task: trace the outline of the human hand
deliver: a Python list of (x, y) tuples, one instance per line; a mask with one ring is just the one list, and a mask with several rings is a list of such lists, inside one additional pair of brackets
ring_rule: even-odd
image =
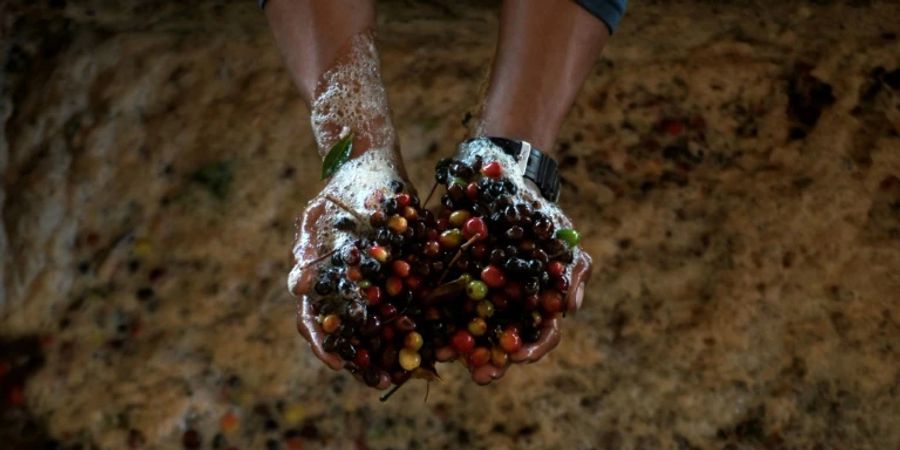
[[(408, 183), (398, 154), (392, 150), (373, 149), (346, 163), (337, 171), (319, 195), (312, 199), (298, 220), (298, 227), (293, 252), (295, 264), (288, 281), (291, 292), (298, 298), (297, 309), (297, 323), (299, 332), (308, 342), (315, 355), (333, 370), (343, 369), (346, 364), (338, 353), (340, 349), (326, 349), (326, 334), (323, 330), (317, 310), (321, 311), (321, 304), (315, 304), (319, 297), (313, 292), (319, 272), (319, 261), (326, 263), (331, 254), (353, 243), (358, 237), (359, 231), (368, 226), (367, 213), (376, 207), (385, 193), (398, 191), (405, 185), (407, 190), (412, 190)], [(387, 388), (391, 383), (389, 373), (382, 371), (368, 373), (354, 372), (355, 376), (368, 385), (381, 389)]]
[[(455, 159), (471, 164), (479, 157), (483, 161), (498, 161), (502, 165), (504, 174), (517, 183), (519, 188), (513, 198), (514, 203), (524, 203), (532, 205), (551, 219), (556, 229), (573, 229), (571, 221), (554, 202), (546, 200), (532, 182), (523, 178), (525, 167), (487, 139), (476, 139), (462, 144)], [(539, 339), (509, 355), (509, 361), (516, 363), (529, 363), (537, 361), (557, 346), (561, 337), (560, 324), (561, 316), (557, 313), (541, 322)], [(570, 289), (566, 292), (565, 302), (567, 311), (574, 312), (580, 308), (586, 284), (590, 277), (592, 264), (591, 257), (579, 247), (574, 247), (572, 254), (572, 261), (567, 270)], [(509, 365), (508, 363), (500, 367), (489, 363), (476, 368), (470, 368), (472, 378), (476, 383), (484, 385), (503, 376)], [(451, 361), (459, 356), (451, 345), (436, 350), (436, 359), (440, 361)]]

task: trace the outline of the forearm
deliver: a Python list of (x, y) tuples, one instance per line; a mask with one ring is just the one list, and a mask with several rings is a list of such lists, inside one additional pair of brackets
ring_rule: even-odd
[(291, 75), (311, 113), (311, 123), (320, 154), (324, 155), (340, 139), (343, 130), (353, 132), (353, 157), (372, 149), (384, 151), (402, 168), (402, 162), (396, 149), (396, 142), (385, 90), (383, 86), (373, 32), (375, 21), (374, 3), (370, 0), (270, 0), (266, 6), (266, 14), (276, 41)]
[(598, 19), (571, 0), (504, 0), (500, 17), (500, 33), (488, 91), (482, 114), (481, 134), (526, 140), (544, 150), (551, 151), (562, 123), (583, 83), (609, 36), (608, 28)]
[(315, 97), (317, 84), (320, 78), (333, 64), (338, 58), (341, 51), (352, 37), (373, 28), (375, 19), (374, 5), (372, 0), (271, 0), (266, 3), (266, 15), (277, 45), (283, 56), (286, 65), (305, 102), (310, 106)]

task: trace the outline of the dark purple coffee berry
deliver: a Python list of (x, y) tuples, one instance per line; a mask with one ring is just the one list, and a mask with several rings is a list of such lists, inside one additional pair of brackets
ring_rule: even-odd
[(346, 310), (346, 314), (347, 318), (356, 323), (360, 323), (365, 321), (367, 313), (366, 306), (361, 302), (354, 302), (356, 301), (348, 303)]
[(460, 184), (454, 183), (448, 188), (447, 193), (451, 199), (455, 202), (461, 202), (466, 199), (465, 188)]
[(494, 265), (501, 266), (507, 257), (505, 253), (502, 249), (496, 248), (491, 251), (489, 258), (490, 263)]
[(528, 262), (521, 258), (513, 257), (507, 259), (504, 268), (508, 272), (514, 274), (520, 275), (528, 272)]
[(510, 205), (506, 207), (502, 210), (503, 217), (507, 224), (514, 224), (518, 219), (518, 211), (515, 206)]
[(372, 277), (380, 271), (381, 266), (379, 262), (373, 258), (369, 257), (364, 257), (366, 258), (362, 258), (359, 266), (362, 273), (365, 277)]
[(338, 267), (343, 266), (343, 260), (341, 256), (340, 252), (336, 252), (331, 255), (330, 261), (332, 265)]
[(359, 264), (361, 255), (359, 249), (353, 246), (349, 246), (344, 248), (341, 252), (341, 260), (348, 265), (355, 265)]
[(351, 361), (355, 358), (357, 351), (354, 345), (348, 341), (344, 340), (338, 344), (337, 352), (344, 360)]
[(399, 207), (396, 198), (388, 198), (384, 203), (383, 207), (384, 213), (388, 216), (395, 215), (398, 211)]
[(423, 277), (426, 277), (431, 274), (431, 264), (425, 263), (418, 264), (413, 264), (413, 271), (414, 273)]
[(475, 156), (473, 163), (471, 167), (474, 173), (475, 172), (480, 172), (483, 166), (484, 161), (482, 157), (480, 156)]
[(324, 296), (330, 294), (333, 290), (332, 284), (328, 281), (318, 280), (315, 285), (314, 288), (317, 294)]
[(369, 314), (361, 328), (360, 331), (363, 335), (368, 336), (374, 335), (380, 333), (382, 325), (380, 318), (377, 314)]
[(363, 370), (363, 379), (366, 385), (370, 387), (374, 387), (378, 385), (380, 381), (380, 375), (378, 369), (373, 367), (369, 367)]
[(543, 269), (543, 265), (540, 261), (534, 259), (528, 260), (527, 264), (527, 272), (531, 274), (536, 275), (540, 273)]
[(545, 264), (549, 262), (549, 257), (547, 253), (543, 250), (539, 248), (536, 248), (532, 253), (532, 257), (537, 260), (541, 262), (543, 264)]
[(514, 225), (507, 230), (505, 234), (506, 238), (511, 241), (516, 241), (520, 240), (524, 237), (525, 231), (523, 227), (516, 225)]
[(526, 328), (522, 334), (522, 338), (525, 342), (532, 343), (536, 342), (540, 339), (541, 335), (541, 330), (538, 328)]
[(436, 221), (434, 215), (431, 211), (426, 209), (420, 212), (421, 219), (424, 224), (429, 227), (434, 227)]
[[(550, 283), (551, 279), (549, 273), (545, 271), (541, 271), (539, 277), (540, 275), (540, 282), (541, 286), (546, 286)], [(564, 289), (559, 289), (562, 290), (566, 290)]]
[(356, 230), (356, 223), (351, 217), (343, 216), (336, 220), (335, 224), (335, 228), (341, 231), (352, 232)]
[(540, 282), (538, 278), (530, 278), (524, 283), (523, 287), (523, 291), (526, 295), (537, 294), (540, 290)]
[(327, 352), (335, 352), (337, 348), (338, 344), (339, 336), (335, 334), (327, 334), (322, 342), (323, 349)]
[(489, 228), (493, 230), (504, 229), (508, 225), (502, 212), (498, 211), (494, 211), (489, 215), (487, 220)]
[(533, 212), (533, 208), (529, 205), (525, 203), (520, 203), (516, 205), (517, 211), (520, 217), (525, 218), (527, 217), (530, 218)]
[(473, 173), (472, 168), (465, 164), (459, 161), (455, 161), (450, 164), (449, 168), (451, 175), (467, 180), (472, 177)]
[(441, 205), (447, 209), (452, 210), (458, 209), (456, 208), (456, 204), (449, 195), (446, 194), (441, 197)]
[(506, 196), (515, 196), (518, 192), (517, 186), (508, 179), (504, 179), (501, 181), (503, 188), (503, 190)]
[(375, 242), (381, 245), (388, 245), (391, 241), (392, 233), (389, 229), (385, 228), (381, 228), (375, 231), (374, 238)]
[(338, 292), (341, 297), (345, 299), (351, 299), (355, 298), (358, 294), (358, 289), (357, 284), (345, 278), (338, 281)]
[(546, 240), (552, 237), (554, 231), (554, 227), (552, 223), (549, 219), (545, 218), (539, 219), (534, 219), (532, 231), (537, 238), (541, 240)]

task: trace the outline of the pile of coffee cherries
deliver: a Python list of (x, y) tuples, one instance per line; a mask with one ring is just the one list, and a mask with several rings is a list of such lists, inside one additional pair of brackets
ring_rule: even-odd
[(322, 344), (325, 351), (338, 354), (345, 362), (345, 367), (360, 376), (367, 385), (377, 386), (382, 372), (387, 373), (394, 384), (402, 384), (415, 372), (434, 372), (434, 346), (424, 344), (434, 339), (435, 334), (443, 333), (440, 318), (434, 315), (428, 316), (421, 298), (433, 266), (424, 264), (426, 250), (424, 245), (430, 233), (435, 234), (437, 221), (431, 212), (421, 207), (416, 196), (407, 192), (403, 183), (393, 181), (390, 193), (385, 194), (378, 209), (369, 215), (365, 224), (354, 223), (348, 216), (338, 221), (337, 228), (348, 231), (355, 230), (360, 238), (335, 252), (328, 263), (322, 265), (315, 283), (313, 308), (326, 335)]
[(520, 199), (517, 186), (504, 176), (500, 162), (476, 159), (470, 164), (446, 158), (436, 166), (436, 186), (443, 189), (437, 213), (424, 208), (415, 195), (407, 192), (403, 183), (394, 182), (366, 223), (355, 223), (348, 217), (339, 221), (338, 228), (353, 229), (360, 238), (335, 252), (328, 262), (322, 262), (314, 288), (313, 308), (325, 334), (324, 349), (343, 358), (345, 367), (371, 386), (378, 385), (382, 373), (387, 373), (394, 384), (401, 385), (412, 376), (430, 379), (435, 373), (436, 350), (451, 346), (466, 364), (473, 368), (489, 364), (506, 367), (510, 355), (541, 338), (542, 323), (564, 311), (569, 284), (568, 273), (579, 234), (571, 229), (556, 230), (552, 218), (539, 211), (539, 206)]
[(495, 161), (484, 163), (477, 157), (471, 165), (455, 160), (442, 160), (436, 168), (436, 179), (446, 190), (441, 199), (442, 211), (439, 215), (438, 224), (442, 239), (461, 235), (462, 253), (449, 267), (448, 278), (465, 282), (464, 294), (441, 303), (441, 311), (451, 329), (450, 344), (471, 368), (490, 363), (502, 368), (508, 363), (509, 355), (540, 339), (542, 322), (564, 311), (569, 284), (567, 267), (573, 260), (573, 251), (578, 242), (578, 233), (570, 229), (556, 230), (552, 219), (538, 209), (540, 205), (517, 200), (518, 188), (503, 173), (502, 165)]

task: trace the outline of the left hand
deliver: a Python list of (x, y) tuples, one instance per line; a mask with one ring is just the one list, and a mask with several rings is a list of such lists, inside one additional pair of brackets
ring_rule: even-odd
[[(539, 360), (557, 346), (561, 339), (560, 322), (562, 317), (558, 314), (542, 322), (540, 340), (523, 347), (515, 353), (508, 356), (513, 363), (531, 363)], [(592, 258), (579, 247), (576, 247), (568, 270), (571, 289), (567, 290), (566, 303), (568, 312), (576, 312), (581, 306), (586, 285), (591, 276)], [(486, 161), (495, 160), (501, 162), (505, 174), (511, 177), (522, 177), (523, 171), (514, 159), (486, 140), (478, 139), (461, 145), (456, 159), (469, 162), (478, 154)], [(552, 218), (556, 229), (573, 228), (572, 222), (559, 208), (556, 204), (544, 198), (533, 183), (523, 179), (524, 189), (519, 189), (514, 198), (514, 202), (539, 203), (539, 208)], [(510, 365), (499, 367), (490, 363), (470, 370), (473, 381), (481, 385), (485, 385), (503, 376)], [(440, 361), (451, 361), (459, 356), (450, 345), (436, 350), (436, 359)]]

